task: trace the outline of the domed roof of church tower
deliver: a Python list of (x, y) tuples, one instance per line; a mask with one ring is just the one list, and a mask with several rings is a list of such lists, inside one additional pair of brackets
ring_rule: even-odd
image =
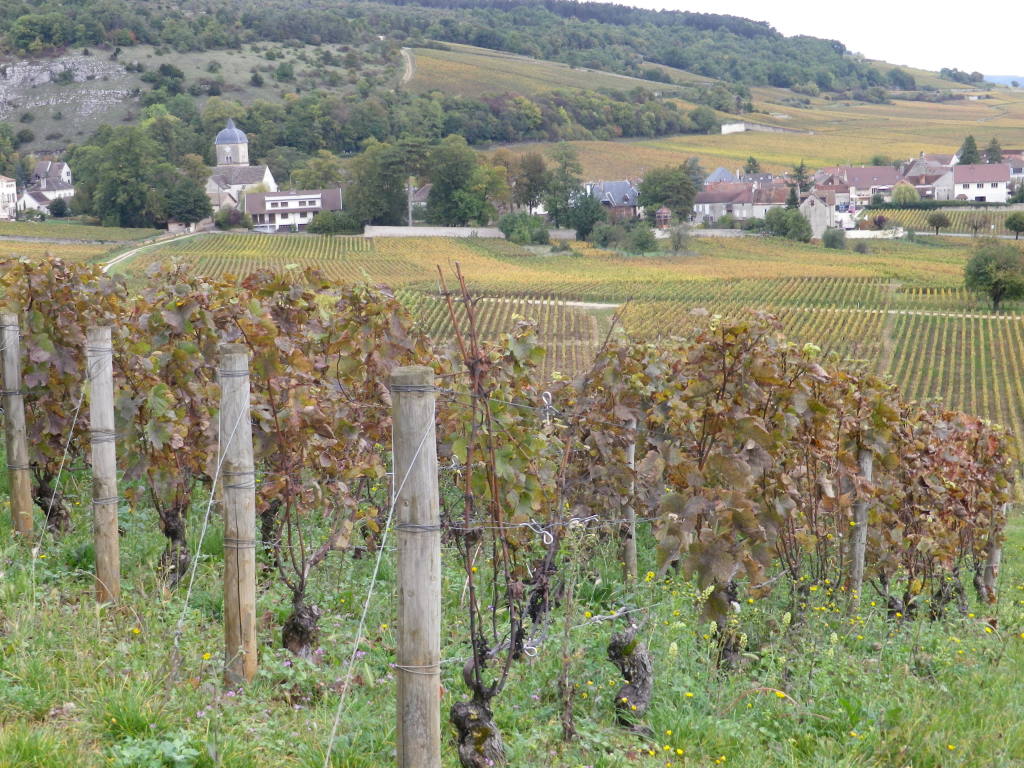
[(229, 118), (225, 128), (218, 133), (215, 139), (215, 145), (232, 144), (243, 144), (247, 143), (247, 139), (246, 134), (237, 128), (234, 123), (233, 119)]

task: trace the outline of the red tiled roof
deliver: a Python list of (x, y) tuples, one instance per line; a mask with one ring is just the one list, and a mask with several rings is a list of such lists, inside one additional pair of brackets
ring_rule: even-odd
[(1010, 182), (1010, 167), (1005, 164), (972, 164), (966, 165), (958, 164), (953, 167), (954, 184), (996, 182)]

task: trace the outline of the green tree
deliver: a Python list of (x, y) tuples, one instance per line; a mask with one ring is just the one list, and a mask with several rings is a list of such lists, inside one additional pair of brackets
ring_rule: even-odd
[(200, 155), (193, 153), (183, 155), (179, 163), (179, 172), (184, 176), (205, 187), (205, 185), (210, 176), (210, 169), (205, 163), (204, 159)]
[(801, 214), (799, 210), (786, 210), (787, 222), (786, 237), (792, 240), (803, 242), (809, 242), (812, 237), (812, 229), (809, 221)]
[(685, 167), (681, 165), (674, 168), (658, 168), (647, 172), (639, 185), (639, 205), (645, 208), (648, 220), (653, 221), (657, 210), (662, 206), (668, 207), (679, 220), (688, 220), (692, 214), (696, 193), (696, 189)]
[(314, 216), (306, 230), (311, 233), (328, 235), (348, 233), (357, 233), (361, 230), (359, 223), (349, 212), (337, 211), (321, 211)]
[(1019, 239), (1021, 232), (1024, 232), (1024, 212), (1017, 211), (1017, 212), (1012, 213), (1006, 217), (1004, 224), (1007, 229), (1015, 233), (1015, 239)]
[(786, 209), (792, 210), (799, 208), (799, 196), (797, 190), (797, 185), (789, 185), (789, 191), (785, 205)]
[(749, 156), (744, 164), (743, 169), (744, 174), (757, 174), (761, 173), (761, 168), (758, 160), (754, 156)]
[(426, 216), (428, 222), (446, 226), (464, 226), (474, 219), (478, 220), (485, 217), (486, 193), (481, 194), (481, 185), (486, 186), (488, 181), (475, 174), (478, 164), (477, 157), (464, 138), (457, 135), (450, 135), (433, 148), (427, 158), (428, 174), (432, 186), (427, 203)]
[(640, 224), (633, 228), (626, 238), (625, 246), (628, 252), (640, 254), (656, 250), (657, 248), (657, 241), (653, 230), (645, 224)]
[(926, 221), (930, 227), (934, 228), (936, 236), (938, 235), (940, 229), (949, 227), (951, 223), (950, 219), (945, 213), (939, 212), (934, 212), (927, 217)]
[(542, 155), (535, 153), (529, 153), (519, 158), (510, 170), (512, 179), (512, 200), (518, 205), (526, 207), (531, 213), (540, 203), (543, 198), (547, 186), (548, 172), (546, 163)]
[(690, 111), (687, 115), (693, 123), (698, 132), (708, 134), (717, 133), (720, 129), (720, 123), (714, 111), (708, 106), (701, 105)]
[(577, 240), (586, 240), (590, 235), (596, 225), (607, 220), (607, 213), (605, 207), (595, 198), (591, 195), (581, 193), (576, 196), (570, 206), (568, 217), (568, 225), (575, 230)]
[(211, 216), (213, 212), (212, 205), (203, 187), (192, 178), (182, 177), (167, 195), (166, 211), (168, 219), (180, 222), (184, 224), (193, 224)]
[(572, 145), (562, 142), (551, 149), (550, 154), (554, 167), (550, 170), (546, 193), (544, 197), (545, 204), (549, 217), (556, 227), (563, 227), (569, 225), (569, 213), (572, 203), (580, 192), (582, 185), (582, 167), (579, 161), (577, 152)]
[(360, 224), (400, 225), (406, 222), (407, 195), (405, 185), (410, 170), (406, 155), (399, 147), (369, 139), (363, 151), (350, 163), (351, 183), (345, 206)]
[(985, 162), (991, 164), (999, 164), (1002, 160), (1002, 153), (1001, 146), (997, 138), (993, 137), (987, 146), (985, 152)]
[(141, 127), (123, 127), (114, 130), (112, 139), (102, 149), (102, 158), (98, 172), (99, 182), (96, 187), (93, 205), (95, 212), (106, 226), (137, 227), (153, 226), (157, 213), (153, 194), (163, 191), (151, 186), (152, 176), (156, 168), (155, 160), (159, 155), (159, 148)]
[(981, 157), (975, 140), (973, 135), (968, 135), (965, 139), (958, 153), (958, 162), (963, 165), (972, 164), (977, 164), (981, 162)]
[(895, 205), (905, 205), (915, 203), (920, 201), (920, 195), (914, 186), (905, 181), (901, 181), (893, 188), (892, 195), (892, 203)]
[(66, 217), (69, 213), (68, 204), (64, 198), (55, 198), (48, 207), (50, 215), (56, 218), (61, 218)]
[(998, 310), (1002, 300), (1024, 297), (1024, 253), (1014, 245), (989, 239), (979, 246), (965, 267), (965, 287), (969, 290), (986, 293), (992, 301), (994, 310)]
[(290, 180), (292, 186), (296, 189), (304, 189), (309, 190), (318, 189), (337, 188), (343, 182), (345, 175), (343, 164), (341, 159), (328, 150), (319, 150), (314, 156), (309, 158), (300, 166), (292, 172)]
[(800, 193), (806, 193), (811, 189), (812, 185), (807, 166), (802, 158), (799, 164), (793, 166), (791, 174), (793, 181), (797, 186)]
[(843, 250), (846, 246), (846, 235), (844, 230), (830, 227), (823, 232), (822, 242), (825, 248)]

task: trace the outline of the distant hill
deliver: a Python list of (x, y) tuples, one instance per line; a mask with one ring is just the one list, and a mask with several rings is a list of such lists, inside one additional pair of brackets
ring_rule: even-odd
[(1024, 82), (1024, 76), (1018, 75), (985, 75), (985, 81), (992, 83), (1006, 85), (1011, 85), (1015, 87), (1020, 87)]

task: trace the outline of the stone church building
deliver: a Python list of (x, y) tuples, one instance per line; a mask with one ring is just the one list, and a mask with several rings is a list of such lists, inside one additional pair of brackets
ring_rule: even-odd
[(225, 128), (218, 133), (215, 139), (215, 148), (217, 165), (207, 182), (205, 190), (214, 209), (238, 207), (247, 192), (252, 191), (277, 192), (278, 187), (269, 168), (263, 165), (253, 166), (249, 164), (248, 145), (246, 134), (236, 127), (233, 120), (229, 118)]

